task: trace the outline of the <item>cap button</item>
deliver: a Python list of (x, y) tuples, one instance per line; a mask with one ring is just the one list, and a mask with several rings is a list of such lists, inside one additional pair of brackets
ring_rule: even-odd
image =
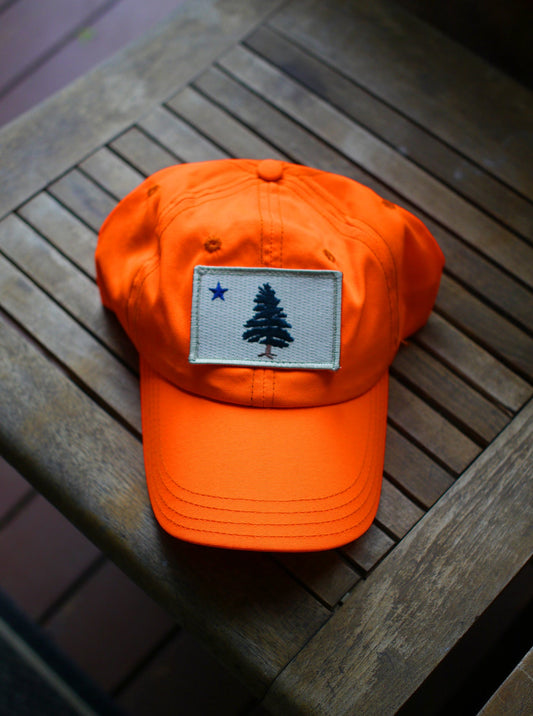
[(271, 159), (267, 159), (260, 162), (257, 166), (257, 176), (265, 181), (277, 181), (281, 179), (283, 175), (283, 165), (281, 161)]

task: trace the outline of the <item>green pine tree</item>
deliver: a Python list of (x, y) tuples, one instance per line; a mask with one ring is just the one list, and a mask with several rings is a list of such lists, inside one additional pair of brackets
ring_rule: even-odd
[(268, 282), (259, 289), (254, 301), (256, 305), (253, 310), (256, 314), (243, 325), (247, 330), (242, 335), (243, 339), (251, 343), (256, 342), (266, 346), (265, 352), (258, 354), (258, 358), (264, 356), (270, 359), (274, 358), (276, 354), (272, 353), (272, 347), (286, 348), (294, 339), (286, 329), (293, 327), (285, 320), (287, 316), (279, 305), (280, 301)]

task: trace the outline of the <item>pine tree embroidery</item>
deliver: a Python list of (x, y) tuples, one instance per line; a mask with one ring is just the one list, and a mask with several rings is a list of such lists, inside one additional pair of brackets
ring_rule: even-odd
[(250, 343), (257, 342), (266, 346), (265, 351), (257, 356), (272, 359), (277, 355), (272, 352), (272, 347), (286, 348), (294, 339), (286, 329), (293, 327), (285, 320), (287, 316), (279, 305), (280, 301), (269, 283), (265, 283), (259, 290), (254, 300), (256, 304), (254, 308), (255, 315), (247, 321), (243, 326), (248, 329), (242, 334), (242, 338)]

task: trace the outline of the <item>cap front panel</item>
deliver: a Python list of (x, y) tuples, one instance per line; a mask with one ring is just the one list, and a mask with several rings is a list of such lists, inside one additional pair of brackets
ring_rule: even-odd
[[(174, 214), (167, 214), (160, 236), (160, 261), (145, 278), (134, 298), (135, 330), (141, 352), (159, 373), (182, 389), (207, 397), (236, 404), (281, 407), (323, 405), (351, 399), (369, 389), (386, 370), (394, 352), (392, 309), (390, 299), (390, 258), (385, 248), (369, 249), (368, 239), (360, 229), (347, 226), (342, 215), (317, 210), (312, 190), (304, 199), (296, 195), (291, 181), (265, 182), (252, 178), (239, 184), (239, 192), (214, 191), (178, 207)], [(261, 269), (274, 263), (299, 273), (296, 302), (302, 304), (302, 292), (309, 295), (308, 311), (300, 311), (300, 319), (310, 334), (306, 342), (294, 340), (276, 352), (275, 346), (260, 351), (243, 337), (245, 323), (254, 317), (255, 300), (268, 280), (254, 280), (253, 294), (248, 297), (249, 311), (233, 350), (225, 360), (223, 347), (215, 362), (197, 353), (191, 341), (191, 316), (195, 315), (193, 278), (198, 267), (247, 268)], [(203, 287), (204, 308), (224, 309), (230, 306), (231, 290), (218, 279)], [(342, 293), (325, 290), (312, 277), (305, 287), (304, 273), (310, 271), (342, 276)], [(287, 307), (295, 303), (292, 289), (280, 304), (291, 322)], [(340, 348), (340, 357), (324, 346), (331, 343), (332, 331)], [(336, 316), (341, 304), (340, 333)], [(259, 354), (266, 350), (271, 352), (258, 362)], [(198, 337), (193, 323), (193, 341)]]

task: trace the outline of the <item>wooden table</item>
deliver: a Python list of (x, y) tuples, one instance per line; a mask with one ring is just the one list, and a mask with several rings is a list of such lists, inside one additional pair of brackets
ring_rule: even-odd
[[(533, 208), (533, 96), (523, 87), (386, 0), (328, 3), (315, 0), (196, 0), (181, 7), (171, 21), (0, 133), (0, 452), (125, 571), (240, 674), (272, 713), (394, 713), (432, 683), (432, 698), (443, 698), (435, 674), (477, 619), (523, 569), (532, 555)], [(365, 536), (342, 549), (323, 553), (285, 555), (222, 551), (183, 543), (166, 536), (155, 523), (145, 489), (136, 354), (114, 319), (101, 308), (94, 275), (93, 255), (99, 226), (116, 202), (150, 173), (170, 164), (230, 156), (282, 158), (354, 177), (418, 215), (432, 229), (448, 260), (434, 314), (425, 328), (403, 347), (392, 367), (387, 450), (382, 498), (375, 523)]]

